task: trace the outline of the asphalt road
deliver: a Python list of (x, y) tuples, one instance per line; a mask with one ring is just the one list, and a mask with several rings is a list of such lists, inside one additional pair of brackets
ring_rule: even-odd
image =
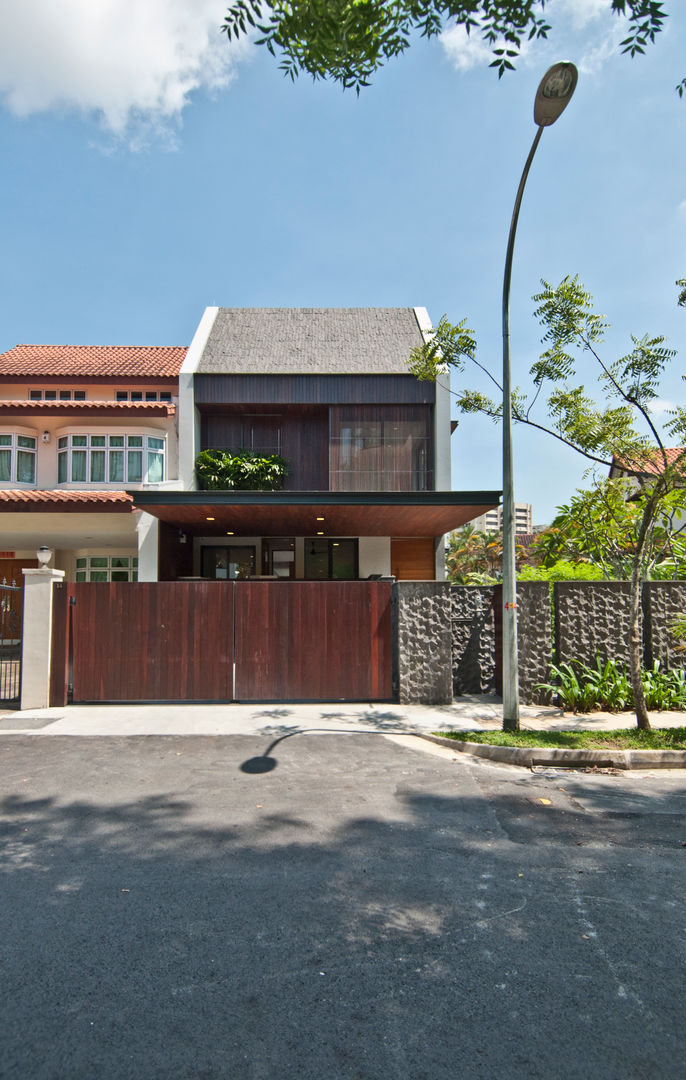
[(298, 735), (279, 742), (265, 766), (267, 740), (253, 737), (88, 738), (7, 736), (0, 741), (2, 867), (0, 906), (0, 1076), (9, 1080), (196, 1078), (200, 1080), (437, 1080), (478, 1077), (683, 1080), (686, 1054), (683, 979), (686, 932), (686, 773), (597, 775), (551, 770), (536, 773), (480, 762), (376, 735)]

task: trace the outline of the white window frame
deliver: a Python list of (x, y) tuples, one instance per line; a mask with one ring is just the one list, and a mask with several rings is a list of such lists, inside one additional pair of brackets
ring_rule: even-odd
[[(10, 440), (9, 444), (0, 446), (0, 452), (10, 450), (10, 476), (6, 478), (0, 478), (0, 484), (13, 483), (23, 487), (35, 487), (37, 472), (37, 435), (14, 431), (0, 431), (0, 436)], [(17, 479), (18, 454), (31, 455), (33, 462), (33, 479), (29, 481)], [(31, 440), (34, 446), (19, 445), (19, 439)]]
[(102, 582), (123, 581), (134, 582), (138, 580), (138, 557), (125, 553), (108, 555), (78, 555), (75, 561), (75, 582)]
[[(81, 432), (73, 431), (57, 435), (57, 487), (81, 485), (95, 486), (132, 485), (156, 485), (164, 482), (166, 475), (166, 438), (165, 433), (100, 431)], [(75, 453), (83, 455), (85, 468), (83, 477), (74, 478)], [(131, 453), (140, 457), (140, 475), (131, 476)], [(161, 474), (158, 478), (150, 479), (152, 463), (161, 459)], [(92, 479), (96, 460), (98, 464), (96, 473), (101, 479)], [(61, 467), (65, 471), (60, 475)]]

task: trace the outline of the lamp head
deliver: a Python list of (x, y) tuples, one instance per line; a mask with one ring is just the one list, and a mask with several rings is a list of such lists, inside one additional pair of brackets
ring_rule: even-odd
[(549, 68), (539, 83), (534, 102), (534, 122), (540, 127), (550, 126), (554, 123), (564, 110), (571, 99), (578, 81), (578, 70), (572, 62), (559, 62)]

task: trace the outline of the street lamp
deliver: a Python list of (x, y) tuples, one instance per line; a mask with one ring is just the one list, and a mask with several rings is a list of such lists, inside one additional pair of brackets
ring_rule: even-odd
[(503, 730), (519, 730), (519, 704), (514, 504), (512, 453), (512, 424), (509, 331), (509, 301), (512, 261), (518, 217), (524, 189), (532, 161), (545, 127), (552, 125), (562, 113), (574, 93), (578, 77), (576, 66), (569, 62), (560, 62), (549, 68), (538, 86), (534, 103), (534, 121), (538, 128), (522, 173), (515, 201), (508, 240), (503, 283), (502, 318), (503, 348), (503, 578), (502, 595), (503, 605), (502, 638)]

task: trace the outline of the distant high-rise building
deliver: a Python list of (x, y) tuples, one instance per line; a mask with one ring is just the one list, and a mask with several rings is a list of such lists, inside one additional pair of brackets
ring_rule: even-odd
[[(503, 527), (503, 508), (500, 506), (473, 520), (470, 524), (478, 531), (490, 534), (501, 532)], [(524, 502), (515, 502), (514, 507), (515, 534), (533, 534), (533, 524), (532, 505)]]

